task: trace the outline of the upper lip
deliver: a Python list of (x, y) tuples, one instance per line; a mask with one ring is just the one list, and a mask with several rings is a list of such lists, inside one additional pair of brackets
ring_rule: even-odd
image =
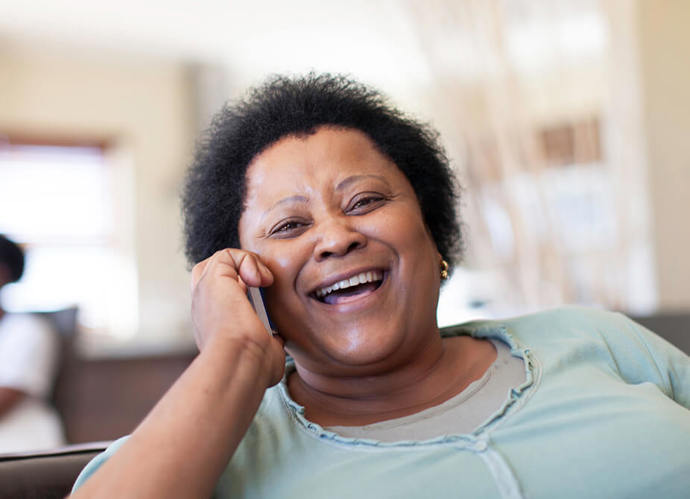
[(386, 269), (381, 267), (373, 266), (368, 266), (350, 270), (330, 276), (325, 280), (313, 287), (308, 294), (314, 296), (317, 290), (330, 286), (342, 280), (350, 278), (357, 275), (371, 271), (378, 271), (385, 275)]

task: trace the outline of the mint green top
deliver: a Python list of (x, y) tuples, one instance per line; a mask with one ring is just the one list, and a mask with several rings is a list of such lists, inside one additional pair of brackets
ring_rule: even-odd
[[(253, 422), (216, 486), (216, 497), (287, 498), (327, 497), (332, 498), (470, 497), (483, 498), (688, 498), (690, 489), (690, 359), (678, 349), (622, 315), (590, 309), (565, 308), (502, 321), (477, 321), (445, 329), (444, 334), (498, 339), (509, 344), (512, 354), (525, 359), (526, 381), (511, 391), (502, 406), (470, 434), (442, 435), (426, 441), (383, 442), (344, 438), (303, 418), (304, 409), (290, 398), (284, 382), (268, 390)], [(86, 480), (122, 442), (121, 438), (85, 468), (74, 487)]]

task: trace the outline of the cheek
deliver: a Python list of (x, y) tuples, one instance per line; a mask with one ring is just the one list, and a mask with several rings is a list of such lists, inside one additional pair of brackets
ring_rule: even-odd
[(426, 255), (438, 253), (435, 244), (427, 227), (424, 222), (420, 212), (412, 207), (405, 207), (407, 208), (396, 213), (388, 214), (382, 222), (378, 226), (378, 232), (381, 237), (390, 241), (396, 246), (401, 249), (408, 249), (416, 252), (418, 257), (422, 258)]
[(280, 251), (278, 252), (274, 252), (266, 256), (266, 259), (271, 269), (276, 273), (279, 278), (290, 275), (290, 276), (294, 275), (298, 267), (295, 256), (294, 251)]
[(298, 298), (296, 294), (296, 282), (305, 261), (306, 250), (291, 244), (280, 245), (274, 248), (257, 251), (263, 262), (269, 267), (274, 277), (274, 284), (265, 290), (265, 295), (267, 299), (267, 306), (274, 306), (274, 308), (282, 308), (293, 302)]
[(296, 297), (293, 284), (294, 280), (290, 267), (284, 259), (281, 260), (263, 257), (263, 260), (271, 271), (274, 277), (274, 282), (270, 287), (264, 288), (263, 294), (268, 314), (275, 329), (281, 333), (285, 333), (285, 324), (293, 321), (292, 316), (292, 312), (298, 309), (295, 299)]
[(409, 292), (425, 295), (438, 289), (440, 285), (440, 269), (440, 255), (433, 239), (419, 212), (409, 208), (405, 213), (401, 213), (397, 216), (392, 217), (382, 229), (387, 231), (389, 239), (400, 254), (402, 275)]

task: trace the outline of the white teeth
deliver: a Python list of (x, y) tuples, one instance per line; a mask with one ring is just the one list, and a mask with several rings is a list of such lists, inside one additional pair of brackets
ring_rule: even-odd
[(376, 282), (382, 280), (383, 276), (382, 272), (378, 271), (368, 271), (337, 282), (329, 286), (316, 290), (315, 295), (320, 298), (338, 289), (345, 289), (360, 284), (364, 284), (370, 282)]

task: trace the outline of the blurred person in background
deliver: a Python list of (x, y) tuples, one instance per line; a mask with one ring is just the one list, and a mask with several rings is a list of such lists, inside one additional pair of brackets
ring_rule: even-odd
[[(276, 77), (217, 115), (190, 168), (183, 200), (188, 258), (192, 264), (192, 318), (200, 354), (131, 436), (118, 440), (88, 465), (77, 481), (74, 497), (390, 497), (618, 498), (627, 497), (686, 498), (690, 485), (690, 361), (684, 353), (619, 313), (569, 307), (510, 319), (472, 322), (439, 331), (435, 316), (440, 288), (456, 260), (460, 239), (454, 176), (434, 131), (391, 107), (379, 93), (343, 77), (310, 74), (300, 78)], [(274, 332), (258, 316), (247, 297), (248, 287), (262, 287)]]
[[(57, 413), (47, 400), (53, 386), (59, 351), (58, 336), (47, 321), (35, 315), (27, 313), (10, 313), (5, 311), (0, 301), (0, 453), (47, 449), (64, 444), (62, 424)], [(0, 291), (5, 285), (20, 280), (24, 270), (24, 253), (18, 245), (0, 234)]]

